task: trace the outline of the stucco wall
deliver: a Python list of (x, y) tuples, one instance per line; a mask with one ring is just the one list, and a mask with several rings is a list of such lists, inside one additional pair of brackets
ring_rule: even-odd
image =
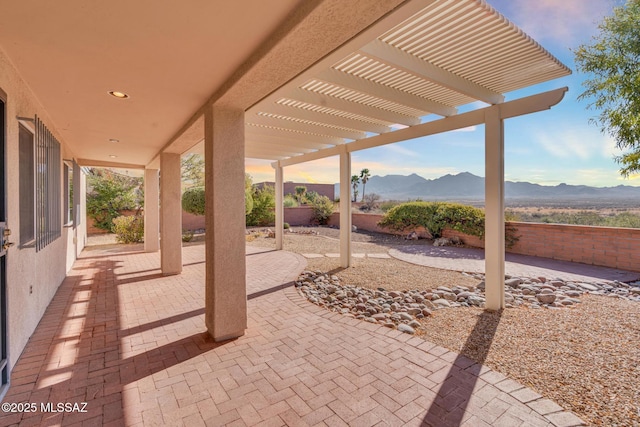
[(292, 226), (306, 226), (311, 224), (313, 220), (313, 209), (308, 206), (298, 206), (300, 207), (284, 208), (284, 222), (285, 222)]
[[(306, 183), (302, 183), (284, 182), (283, 187), (284, 195), (290, 194), (295, 196), (295, 187), (300, 186), (305, 186), (307, 192), (313, 191), (317, 193), (322, 196), (323, 195), (327, 197), (333, 201), (335, 197), (335, 191), (334, 184), (322, 184)], [(275, 186), (275, 182), (262, 182), (255, 185), (260, 188), (264, 185)]]
[[(519, 238), (515, 245), (507, 249), (508, 252), (556, 259), (635, 271), (640, 271), (640, 229), (567, 225), (513, 222), (508, 222), (506, 227), (513, 227), (514, 235)], [(382, 215), (352, 213), (352, 224), (363, 230), (382, 232), (391, 232), (377, 226), (377, 222), (381, 219)], [(484, 240), (445, 228), (443, 232), (444, 237), (458, 236), (469, 246), (484, 248)], [(329, 221), (329, 225), (339, 226), (339, 213), (334, 213)]]
[(640, 229), (583, 226), (534, 223), (510, 222), (516, 229), (516, 235), (520, 238), (508, 252), (546, 257), (557, 259), (611, 267), (635, 271), (640, 271)]
[[(77, 230), (74, 226), (62, 227), (62, 236), (37, 253), (34, 247), (19, 247), (20, 236), (19, 189), (19, 126), (16, 116), (33, 118), (37, 114), (44, 123), (61, 143), (61, 159), (72, 159), (73, 155), (64, 144), (62, 139), (53, 122), (0, 49), (0, 89), (6, 93), (6, 117), (7, 137), (6, 141), (7, 211), (7, 227), (12, 230), (11, 240), (17, 244), (8, 250), (6, 278), (8, 307), (7, 312), (8, 322), (9, 366), (13, 366), (21, 353), (43, 314), (66, 274), (67, 269), (76, 257), (78, 238), (82, 244), (85, 238), (76, 236)], [(62, 186), (62, 161), (60, 179)], [(64, 209), (63, 202), (60, 209)]]

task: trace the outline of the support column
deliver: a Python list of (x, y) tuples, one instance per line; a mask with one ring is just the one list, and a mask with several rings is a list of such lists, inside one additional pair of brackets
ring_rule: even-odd
[(216, 342), (227, 340), (243, 335), (247, 326), (245, 244), (244, 159), (244, 111), (228, 108), (209, 106), (204, 112), (205, 126), (205, 184), (206, 204), (205, 208), (206, 242), (205, 313), (205, 322), (209, 333)]
[(163, 275), (172, 275), (181, 273), (182, 269), (182, 218), (181, 195), (181, 169), (180, 154), (168, 153), (162, 153), (160, 157), (160, 168), (161, 172), (160, 185), (160, 207), (161, 239), (160, 243), (161, 251), (161, 269)]
[(284, 209), (283, 200), (284, 196), (283, 179), (283, 169), (279, 163), (275, 166), (275, 228), (276, 250), (283, 250), (284, 217)]
[(160, 249), (159, 211), (159, 175), (157, 169), (145, 169), (144, 178), (144, 246), (145, 252), (156, 252)]
[(351, 266), (351, 238), (352, 226), (351, 203), (351, 154), (346, 151), (346, 146), (340, 154), (340, 255), (341, 267), (346, 268)]
[(504, 214), (504, 130), (503, 121), (500, 117), (500, 106), (494, 106), (487, 109), (485, 115), (485, 259), (486, 309), (491, 310), (499, 310), (505, 307), (504, 294), (505, 233)]

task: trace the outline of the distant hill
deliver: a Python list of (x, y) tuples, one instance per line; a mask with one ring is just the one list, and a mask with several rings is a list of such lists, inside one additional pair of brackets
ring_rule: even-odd
[[(366, 185), (366, 193), (375, 193), (380, 195), (383, 200), (408, 200), (412, 199), (435, 200), (443, 199), (452, 200), (484, 200), (484, 178), (472, 174), (468, 172), (464, 172), (454, 175), (448, 174), (436, 179), (426, 179), (414, 173), (407, 176), (401, 175), (371, 176)], [(593, 187), (582, 185), (575, 185), (561, 184), (554, 186), (547, 186), (525, 182), (519, 182), (505, 181), (505, 198), (513, 200), (533, 199), (540, 200), (586, 200), (595, 199), (618, 200), (631, 199), (640, 205), (640, 187), (620, 185), (613, 187)], [(339, 194), (339, 184), (335, 184), (336, 194)], [(362, 195), (362, 185), (358, 193)]]

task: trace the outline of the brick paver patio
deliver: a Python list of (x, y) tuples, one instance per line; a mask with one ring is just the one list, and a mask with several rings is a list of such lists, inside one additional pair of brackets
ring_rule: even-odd
[[(140, 247), (102, 248), (85, 251), (59, 290), (12, 373), (12, 384), (4, 402), (30, 402), (39, 405), (34, 413), (0, 413), (0, 425), (79, 426), (103, 425), (266, 426), (333, 426), (416, 425), (451, 426), (571, 426), (582, 422), (574, 415), (522, 385), (446, 349), (405, 334), (323, 310), (305, 301), (290, 284), (307, 263), (301, 256), (281, 251), (258, 252), (251, 247), (247, 256), (249, 327), (244, 337), (223, 343), (213, 343), (205, 332), (203, 315), (204, 245), (184, 247), (184, 273), (164, 278), (159, 271), (159, 255), (140, 252)], [(40, 403), (87, 403), (86, 412), (42, 412)]]

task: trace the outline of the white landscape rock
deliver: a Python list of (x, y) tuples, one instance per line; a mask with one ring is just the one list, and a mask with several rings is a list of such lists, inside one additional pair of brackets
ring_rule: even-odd
[[(420, 328), (420, 319), (431, 315), (433, 310), (450, 309), (457, 307), (485, 307), (485, 298), (484, 275), (462, 273), (479, 280), (478, 286), (472, 287), (455, 286), (449, 287), (441, 286), (433, 290), (397, 290), (387, 291), (382, 288), (373, 289), (341, 284), (340, 277), (319, 271), (304, 271), (295, 282), (296, 287), (301, 294), (311, 302), (332, 311), (411, 334)], [(640, 282), (629, 284), (616, 281), (587, 283), (582, 281), (571, 281), (556, 279), (551, 280), (543, 278), (507, 277), (504, 286), (507, 308), (516, 307), (558, 309), (570, 309), (579, 305), (581, 296), (585, 293), (608, 296), (640, 302)]]

